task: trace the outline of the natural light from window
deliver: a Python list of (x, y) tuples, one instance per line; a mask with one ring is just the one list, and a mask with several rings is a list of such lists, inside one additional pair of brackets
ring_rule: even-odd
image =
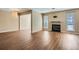
[(67, 31), (74, 31), (74, 13), (73, 12), (69, 12), (68, 14), (67, 12)]

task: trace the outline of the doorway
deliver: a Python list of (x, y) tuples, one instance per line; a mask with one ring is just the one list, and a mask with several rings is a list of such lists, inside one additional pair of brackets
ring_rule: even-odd
[(20, 28), (18, 28), (22, 31), (28, 31), (26, 32), (31, 33), (31, 14), (22, 14), (24, 15), (20, 15)]

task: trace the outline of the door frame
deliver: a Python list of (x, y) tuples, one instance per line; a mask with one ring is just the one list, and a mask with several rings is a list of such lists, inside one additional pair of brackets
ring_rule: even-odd
[(32, 10), (27, 11), (18, 13), (18, 19), (19, 17), (18, 23), (19, 25), (18, 28), (20, 32), (20, 16), (22, 15), (31, 14), (31, 35), (32, 33)]

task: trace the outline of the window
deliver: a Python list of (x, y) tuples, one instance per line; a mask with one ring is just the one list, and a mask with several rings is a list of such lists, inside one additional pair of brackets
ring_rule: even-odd
[(74, 13), (73, 12), (69, 12), (68, 14), (67, 12), (67, 31), (74, 31)]
[(48, 16), (44, 16), (44, 29), (48, 29)]

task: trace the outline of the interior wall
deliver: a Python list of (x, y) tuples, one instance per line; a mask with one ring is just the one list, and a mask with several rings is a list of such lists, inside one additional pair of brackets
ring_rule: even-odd
[(17, 31), (18, 29), (18, 24), (19, 26), (18, 22), (18, 20), (19, 22), (18, 17), (16, 12), (8, 12), (0, 11), (0, 33), (3, 32), (4, 32)]
[(33, 11), (32, 12), (32, 33), (37, 32), (41, 30), (42, 30), (42, 15), (40, 13)]
[[(48, 15), (49, 20), (49, 24), (48, 29), (50, 32), (52, 27), (50, 22), (53, 21), (60, 21), (61, 23), (61, 32), (67, 32), (67, 23), (65, 22), (67, 22), (66, 18), (66, 14), (68, 11), (63, 11), (59, 12), (54, 12), (46, 14), (47, 15)], [(75, 23), (74, 21), (75, 25), (75, 33), (79, 33), (79, 9), (74, 9), (76, 10), (69, 10), (69, 11), (73, 11), (75, 14)], [(53, 16), (59, 16), (57, 18), (53, 18)]]
[(76, 19), (75, 24), (76, 33), (79, 33), (79, 9), (77, 9), (76, 11), (75, 9), (75, 14), (76, 18), (74, 19)]
[[(19, 18), (16, 12), (11, 13), (13, 12), (9, 12), (5, 11), (7, 12), (3, 11), (0, 11), (0, 33), (4, 32), (8, 32), (17, 31), (19, 30), (19, 19), (17, 18)], [(42, 30), (42, 15), (40, 13), (33, 11), (32, 12), (32, 32), (37, 32), (41, 30)]]

